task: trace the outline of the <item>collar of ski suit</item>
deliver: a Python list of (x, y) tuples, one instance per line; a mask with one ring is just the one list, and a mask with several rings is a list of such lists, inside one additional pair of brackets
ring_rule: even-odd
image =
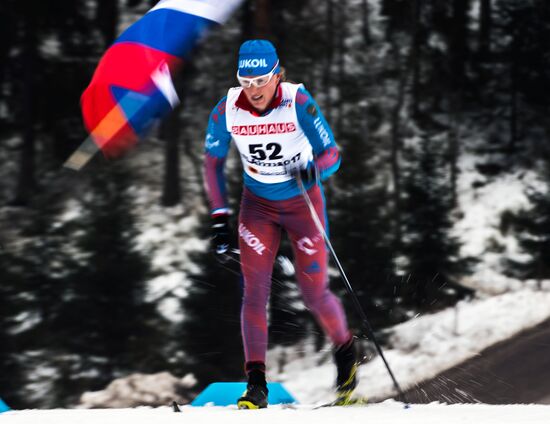
[(269, 113), (280, 105), (282, 100), (282, 89), (280, 83), (277, 87), (275, 95), (270, 103), (264, 111), (262, 112), (257, 111), (250, 103), (247, 98), (243, 90), (240, 94), (235, 104), (239, 108), (240, 108), (249, 112), (255, 116), (264, 116)]

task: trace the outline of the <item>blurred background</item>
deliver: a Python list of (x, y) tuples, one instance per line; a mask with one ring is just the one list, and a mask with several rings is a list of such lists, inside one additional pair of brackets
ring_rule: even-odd
[[(247, 0), (228, 23), (209, 34), (175, 82), (183, 104), (130, 153), (115, 162), (99, 157), (79, 174), (62, 168), (63, 163), (85, 138), (78, 101), (104, 51), (122, 31), (157, 2), (141, 0), (1, 0), (0, 13), (0, 396), (14, 408), (75, 406), (83, 392), (103, 388), (114, 379), (136, 372), (151, 373), (166, 371), (179, 377), (192, 373), (198, 390), (213, 381), (243, 378), (239, 316), (241, 289), (238, 264), (218, 265), (208, 250), (210, 219), (202, 184), (202, 159), (205, 128), (210, 110), (235, 82), (238, 45), (247, 38), (266, 38), (274, 42), (290, 80), (304, 83), (319, 104), (333, 130), (342, 154), (342, 169), (325, 185), (332, 243), (373, 326), (385, 343), (386, 328), (419, 315), (440, 310), (462, 299), (516, 290), (526, 283), (541, 291), (550, 275), (549, 117), (550, 67), (550, 4), (542, 0)], [(325, 346), (324, 337), (303, 305), (288, 267), (275, 267), (270, 317), (270, 346)], [(226, 168), (235, 222), (241, 184), (240, 164), (234, 150)], [(331, 285), (352, 312), (353, 307), (336, 272), (331, 273)], [(292, 257), (287, 241), (281, 245), (281, 254)], [(355, 329), (361, 326), (353, 312), (347, 314)]]

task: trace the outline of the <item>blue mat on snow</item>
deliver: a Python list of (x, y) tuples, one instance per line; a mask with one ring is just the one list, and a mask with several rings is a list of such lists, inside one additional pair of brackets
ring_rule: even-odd
[(5, 412), (10, 410), (10, 409), (2, 400), (1, 398), (0, 401), (0, 413)]
[[(217, 382), (209, 385), (192, 401), (191, 406), (203, 406), (209, 404), (215, 406), (221, 406), (236, 405), (238, 398), (241, 397), (246, 389), (247, 382)], [(298, 403), (296, 399), (287, 391), (281, 383), (268, 383), (268, 404), (279, 404)]]

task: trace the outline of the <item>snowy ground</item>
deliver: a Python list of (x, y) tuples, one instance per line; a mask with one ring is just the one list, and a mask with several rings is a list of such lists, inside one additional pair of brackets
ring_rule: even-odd
[(337, 422), (387, 424), (462, 424), (466, 423), (485, 424), (548, 424), (550, 420), (550, 406), (532, 405), (513, 405), (499, 406), (477, 405), (445, 405), (441, 404), (413, 405), (406, 410), (401, 402), (388, 401), (364, 407), (337, 407), (312, 410), (310, 406), (303, 406), (296, 409), (284, 409), (280, 406), (272, 406), (266, 410), (252, 411), (240, 411), (233, 407), (183, 407), (181, 413), (176, 414), (166, 407), (154, 409), (149, 408), (98, 410), (71, 410), (25, 411), (8, 412), (1, 415), (0, 419), (3, 424), (96, 424), (148, 424), (160, 422), (167, 424), (175, 423), (200, 424), (222, 423), (227, 424), (256, 424), (260, 421), (264, 424), (302, 424), (306, 423), (325, 424), (333, 424)]
[[(434, 314), (417, 317), (394, 328), (384, 352), (397, 379), (403, 389), (408, 389), (474, 356), (479, 356), (483, 350), (500, 341), (510, 338), (524, 330), (544, 322), (550, 315), (550, 281), (544, 290), (529, 288), (516, 292), (460, 303), (455, 307)], [(300, 404), (317, 404), (332, 401), (334, 396), (335, 367), (332, 361), (330, 346), (320, 352), (315, 351), (311, 342), (289, 348), (269, 350), (267, 380), (282, 382), (286, 388)], [(135, 374), (113, 382), (104, 391), (85, 393), (81, 399), (80, 408), (117, 408), (150, 404), (167, 405), (173, 399), (177, 399), (175, 385), (189, 387), (194, 384), (190, 374), (181, 381), (167, 373), (152, 375)], [(375, 356), (359, 368), (359, 384), (356, 390), (357, 395), (379, 400), (394, 396), (393, 385), (380, 358)], [(452, 383), (445, 391), (445, 401), (449, 403), (467, 403), (478, 402), (470, 392), (479, 388), (479, 383), (473, 378)], [(532, 399), (539, 403), (550, 404), (550, 392), (547, 399)], [(443, 379), (440, 384), (447, 384)], [(284, 358), (285, 365), (281, 365)]]
[[(385, 355), (398, 381), (404, 389), (436, 376), (437, 374), (479, 354), (483, 350), (498, 342), (509, 338), (550, 318), (550, 282), (546, 282), (545, 290), (530, 288), (487, 298), (461, 302), (455, 307), (434, 314), (417, 317), (394, 328), (390, 341), (392, 347), (384, 349)], [(329, 401), (334, 394), (335, 369), (328, 351), (318, 353), (306, 351), (303, 358), (291, 358), (281, 374), (274, 370), (268, 370), (268, 377), (283, 382), (286, 388), (302, 403), (314, 403), (320, 401)], [(359, 368), (360, 381), (355, 393), (371, 398), (382, 398), (394, 395), (392, 383), (380, 358), (376, 357)], [(468, 387), (463, 387), (449, 400), (461, 402), (472, 401), (468, 394)], [(276, 357), (268, 358), (268, 363), (276, 365)], [(273, 357), (282, 353), (269, 352)]]

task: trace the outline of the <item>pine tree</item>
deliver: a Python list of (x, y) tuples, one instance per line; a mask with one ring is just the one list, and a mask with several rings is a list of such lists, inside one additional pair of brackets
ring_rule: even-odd
[(90, 192), (86, 194), (81, 226), (76, 234), (79, 249), (78, 266), (64, 281), (63, 305), (55, 324), (58, 333), (56, 338), (63, 350), (79, 357), (72, 365), (71, 379), (74, 386), (58, 387), (66, 391), (66, 400), (71, 401), (84, 390), (100, 389), (115, 378), (130, 372), (152, 372), (164, 368), (165, 364), (162, 354), (162, 332), (164, 325), (154, 305), (146, 301), (146, 283), (149, 276), (149, 264), (142, 254), (136, 251), (133, 241), (136, 234), (129, 197), (125, 192), (129, 179), (121, 165), (106, 169), (97, 170), (92, 177)]
[[(539, 155), (536, 150), (547, 143), (546, 138), (540, 136), (541, 123), (546, 121), (548, 99), (544, 94), (550, 87), (550, 77), (547, 70), (550, 65), (548, 55), (541, 53), (545, 51), (544, 40), (550, 36), (550, 4), (542, 0), (527, 2), (516, 0), (502, 0), (494, 3), (492, 32), (494, 36), (491, 66), (485, 73), (491, 76), (489, 83), (479, 82), (482, 90), (472, 99), (477, 105), (482, 100), (490, 99), (492, 103), (488, 105), (487, 120), (494, 129), (490, 135), (490, 141), (501, 149), (506, 156), (507, 163), (501, 164), (508, 169), (513, 164), (521, 164), (525, 158), (529, 167), (530, 157)], [(496, 109), (503, 108), (504, 114)], [(528, 154), (526, 159), (523, 153)]]
[[(242, 293), (242, 279), (238, 259), (222, 264), (217, 261), (210, 249), (206, 252), (197, 254), (194, 260), (201, 269), (200, 273), (188, 276), (192, 283), (189, 287), (187, 296), (181, 301), (184, 319), (178, 332), (178, 345), (185, 356), (181, 365), (181, 373), (192, 372), (199, 382), (200, 387), (212, 382), (222, 380), (228, 381), (243, 378), (243, 363), (244, 363), (240, 330), (240, 312)], [(210, 235), (210, 218), (206, 216), (201, 220), (204, 224), (200, 235), (207, 240)]]
[[(184, 356), (178, 370), (180, 374), (192, 372), (201, 386), (214, 381), (225, 380), (237, 380), (243, 377), (243, 351), (240, 330), (240, 316), (242, 293), (242, 280), (238, 255), (226, 263), (220, 263), (212, 252), (210, 242), (212, 221), (209, 214), (202, 213), (199, 220), (202, 224), (198, 231), (198, 237), (208, 242), (205, 252), (197, 252), (192, 259), (200, 270), (187, 277), (192, 281), (186, 297), (182, 299), (181, 306), (184, 316), (184, 320), (176, 331), (178, 335), (177, 348)], [(235, 150), (230, 150), (225, 169), (229, 207), (236, 212), (230, 216), (231, 245), (237, 248), (238, 208), (242, 186), (241, 168), (239, 158)], [(206, 192), (203, 199), (206, 205)]]
[(43, 182), (42, 173), (52, 161), (56, 163), (64, 159), (72, 145), (82, 141), (84, 134), (81, 124), (80, 112), (77, 101), (89, 78), (91, 64), (83, 59), (98, 51), (93, 29), (90, 25), (92, 5), (81, 0), (63, 2), (63, 7), (53, 7), (47, 2), (24, 3), (7, 0), (0, 6), (2, 41), (0, 51), (0, 57), (11, 59), (6, 61), (0, 60), (0, 87), (2, 94), (0, 102), (10, 110), (5, 120), (8, 125), (2, 129), (11, 129), (21, 140), (19, 147), (19, 170), (16, 187), (12, 196), (12, 204), (22, 206), (30, 203)]
[[(374, 322), (389, 320), (393, 294), (391, 282), (393, 277), (392, 266), (393, 255), (392, 250), (391, 227), (387, 212), (388, 194), (382, 181), (378, 180), (376, 161), (372, 159), (372, 147), (367, 139), (348, 133), (341, 137), (346, 141), (342, 153), (342, 168), (335, 177), (337, 185), (332, 194), (334, 199), (328, 197), (331, 237), (336, 251), (350, 281), (364, 308)], [(360, 324), (341, 282), (334, 281), (333, 285), (342, 294), (347, 306), (348, 315), (357, 328)]]
[[(395, 216), (392, 212), (389, 185), (390, 166), (387, 153), (388, 139), (375, 133), (379, 128), (387, 123), (388, 116), (384, 116), (386, 93), (384, 87), (379, 84), (386, 71), (382, 64), (377, 65), (373, 55), (382, 48), (378, 37), (373, 37), (367, 46), (365, 38), (354, 35), (353, 31), (349, 31), (346, 37), (338, 42), (348, 46), (345, 60), (346, 66), (339, 66), (339, 125), (333, 125), (336, 141), (341, 149), (341, 169), (327, 181), (326, 186), (330, 236), (336, 252), (351, 283), (368, 317), (378, 328), (402, 319), (394, 301), (393, 287), (394, 231)], [(354, 328), (360, 328), (359, 318), (340, 278), (336, 277), (330, 282), (345, 304), (348, 318)], [(361, 16), (364, 11), (359, 3), (352, 5), (348, 2), (343, 17)]]
[[(11, 326), (6, 325), (6, 351), (16, 348), (15, 361), (8, 362), (12, 368), (5, 375), (12, 384), (16, 384), (17, 407), (23, 408), (36, 407), (52, 407), (64, 405), (64, 393), (61, 397), (53, 388), (54, 379), (51, 375), (45, 376), (35, 370), (57, 368), (56, 359), (64, 355), (57, 341), (58, 333), (54, 325), (62, 307), (64, 278), (74, 269), (73, 262), (67, 252), (71, 251), (70, 241), (66, 240), (63, 226), (52, 224), (59, 215), (58, 204), (48, 204), (42, 198), (39, 202), (42, 206), (35, 212), (29, 212), (19, 217), (25, 230), (21, 232), (17, 243), (7, 243), (6, 251), (2, 257), (1, 280), (5, 296), (1, 297), (6, 303), (5, 313), (12, 316)], [(35, 383), (45, 388), (43, 392), (31, 388)]]
[(21, 408), (26, 406), (20, 395), (20, 390), (23, 383), (22, 367), (19, 361), (20, 346), (19, 341), (19, 337), (13, 333), (17, 323), (16, 318), (18, 314), (24, 311), (19, 298), (22, 281), (21, 277), (13, 272), (13, 265), (14, 257), (5, 250), (7, 246), (1, 245), (0, 250), (0, 344), (2, 346), (0, 350), (0, 396), (11, 408)]
[(550, 152), (547, 148), (542, 161), (541, 182), (537, 187), (530, 187), (526, 193), (532, 208), (510, 216), (510, 222), (515, 228), (519, 244), (523, 252), (529, 256), (527, 260), (512, 259), (508, 261), (508, 273), (517, 278), (526, 279), (534, 279), (539, 282), (545, 279), (550, 279), (550, 199), (549, 195), (550, 181)]
[(405, 187), (407, 195), (404, 205), (403, 224), (403, 251), (406, 263), (403, 270), (405, 275), (400, 293), (405, 297), (405, 302), (421, 310), (430, 309), (451, 303), (456, 299), (470, 292), (458, 285), (459, 277), (468, 270), (468, 261), (459, 258), (459, 241), (450, 232), (452, 225), (451, 217), (452, 205), (448, 178), (445, 173), (445, 164), (441, 145), (437, 144), (438, 140), (425, 137), (420, 140), (419, 151), (414, 153)]

